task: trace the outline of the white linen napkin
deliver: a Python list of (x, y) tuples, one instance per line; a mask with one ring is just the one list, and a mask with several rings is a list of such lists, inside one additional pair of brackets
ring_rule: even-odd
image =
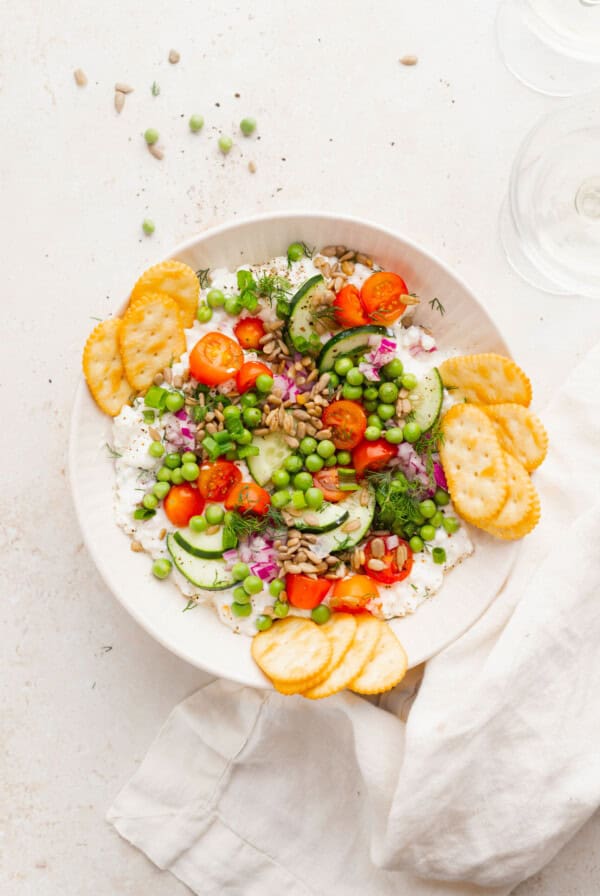
[(121, 834), (202, 896), (227, 893), (248, 896), (335, 894), (341, 896), (502, 896), (549, 861), (600, 805), (600, 346), (575, 370), (544, 416), (551, 440), (549, 456), (534, 480), (542, 495), (542, 522), (524, 544), (510, 580), (487, 613), (461, 638), (428, 663), (419, 689), (419, 669), (376, 705), (349, 692), (317, 702), (249, 689), (226, 681), (214, 681), (175, 708), (136, 774), (119, 795), (107, 816)]

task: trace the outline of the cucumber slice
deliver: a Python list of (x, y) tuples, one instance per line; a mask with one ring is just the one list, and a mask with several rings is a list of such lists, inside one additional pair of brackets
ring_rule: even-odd
[(319, 274), (306, 281), (298, 290), (292, 300), (290, 315), (287, 323), (286, 338), (290, 347), (304, 354), (317, 354), (321, 347), (321, 341), (315, 331), (312, 313), (314, 309), (313, 300), (316, 292), (324, 289), (324, 278)]
[(223, 527), (217, 532), (209, 534), (207, 532), (197, 533), (188, 528), (174, 532), (174, 539), (183, 549), (194, 556), (207, 559), (214, 559), (222, 557), (223, 553), (227, 550), (236, 546), (237, 541), (228, 534)]
[(441, 411), (443, 399), (443, 385), (438, 369), (433, 367), (429, 372), (424, 375), (411, 394), (411, 401), (414, 414), (413, 419), (424, 433), (430, 429), (439, 417)]
[(177, 541), (173, 532), (167, 536), (167, 548), (176, 567), (183, 576), (195, 586), (204, 590), (211, 591), (225, 590), (234, 586), (234, 582), (230, 573), (226, 571), (226, 567), (223, 559), (210, 559), (197, 557), (185, 550)]
[(345, 355), (356, 356), (370, 349), (369, 340), (372, 336), (389, 337), (393, 335), (391, 331), (384, 327), (373, 325), (367, 325), (348, 329), (332, 337), (322, 348), (317, 360), (317, 364), (320, 374), (332, 369), (338, 357)]
[(375, 496), (372, 488), (368, 487), (369, 501), (365, 507), (361, 503), (361, 491), (356, 492), (350, 497), (336, 506), (340, 509), (346, 509), (350, 520), (358, 520), (360, 524), (357, 528), (350, 532), (344, 532), (343, 527), (345, 523), (322, 535), (313, 549), (321, 556), (352, 548), (358, 544), (365, 536), (372, 525), (375, 509)]
[(252, 478), (263, 488), (271, 479), (273, 472), (281, 467), (288, 456), (292, 453), (280, 432), (274, 432), (264, 436), (254, 436), (252, 443), (260, 450), (258, 455), (246, 458), (247, 465)]
[(301, 516), (294, 517), (293, 527), (304, 532), (319, 534), (328, 532), (341, 526), (348, 518), (349, 514), (347, 509), (344, 509), (347, 502), (340, 503), (342, 504), (325, 503), (319, 511), (307, 509), (303, 511)]

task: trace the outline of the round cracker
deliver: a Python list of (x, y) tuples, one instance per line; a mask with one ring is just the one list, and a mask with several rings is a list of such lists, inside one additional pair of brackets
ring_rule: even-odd
[(532, 395), (531, 384), (529, 379), (521, 368), (511, 359), (496, 353), (481, 354), (451, 357), (440, 364), (438, 369), (445, 387), (451, 390), (455, 389), (469, 401), (484, 404), (493, 404), (511, 402), (526, 406), (530, 404)]
[(155, 375), (167, 367), (185, 351), (186, 344), (177, 304), (168, 295), (160, 293), (152, 293), (139, 298), (129, 305), (123, 318), (119, 336), (119, 343), (125, 371), (128, 380), (139, 392), (148, 389), (152, 383)]
[(501, 539), (508, 540), (515, 540), (523, 538), (531, 532), (538, 523), (541, 515), (541, 508), (538, 494), (532, 483), (531, 485), (531, 504), (526, 514), (517, 522), (511, 526), (505, 527), (501, 527), (497, 525), (495, 520), (487, 523), (482, 528), (494, 536)]
[(548, 445), (548, 437), (545, 429), (539, 418), (527, 408), (515, 403), (504, 403), (488, 406), (483, 406), (482, 410), (492, 419), (496, 426), (496, 431), (502, 448), (518, 460), (528, 472), (532, 472), (542, 463), (546, 456)]
[(339, 663), (350, 646), (354, 638), (357, 624), (355, 616), (345, 613), (334, 613), (327, 622), (321, 625), (320, 629), (326, 636), (330, 642), (332, 647), (331, 657), (326, 667), (311, 679), (294, 686), (291, 686), (273, 679), (273, 684), (278, 691), (288, 695), (305, 691), (325, 679)]
[(309, 686), (326, 667), (331, 657), (332, 647), (328, 638), (314, 622), (300, 617), (291, 616), (277, 622), (267, 631), (258, 633), (252, 640), (251, 652), (255, 661), (266, 675), (282, 690), (294, 689), (299, 684)]
[(353, 679), (357, 677), (370, 658), (375, 648), (383, 623), (378, 619), (368, 614), (361, 614), (356, 617), (356, 629), (354, 637), (338, 665), (333, 668), (327, 677), (312, 687), (302, 692), (304, 697), (311, 699), (321, 699), (343, 690)]
[(357, 693), (368, 695), (384, 692), (397, 685), (405, 676), (408, 662), (406, 652), (389, 625), (384, 623), (373, 654), (358, 676), (350, 682), (349, 688)]
[(517, 524), (527, 516), (534, 503), (536, 493), (528, 473), (523, 466), (507, 452), (503, 452), (507, 475), (508, 487), (506, 500), (500, 511), (490, 522), (496, 528), (507, 529)]
[(177, 303), (180, 312), (182, 325), (186, 328), (192, 327), (194, 322), (198, 304), (199, 292), (199, 281), (194, 271), (188, 266), (176, 260), (169, 260), (151, 267), (142, 274), (134, 286), (130, 298), (130, 303), (149, 293), (161, 292), (169, 296)]
[(83, 351), (83, 369), (85, 378), (93, 398), (102, 411), (111, 416), (117, 416), (131, 397), (133, 390), (125, 375), (119, 345), (119, 335), (122, 323), (118, 317), (98, 323), (88, 338)]
[(442, 418), (443, 439), (439, 451), (451, 496), (456, 509), (464, 519), (477, 525), (493, 518), (500, 510), (506, 500), (507, 490), (507, 478), (504, 457), (493, 424), (484, 412), (477, 406), (463, 403), (453, 406)]

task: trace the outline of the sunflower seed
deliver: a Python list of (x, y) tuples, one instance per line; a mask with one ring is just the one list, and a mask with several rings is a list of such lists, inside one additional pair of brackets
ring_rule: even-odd
[(264, 436), (268, 435), (271, 431), (267, 428), (263, 427), (254, 430), (254, 435), (259, 436)]
[(352, 261), (344, 261), (341, 266), (343, 274), (347, 276), (351, 276), (354, 274), (355, 266)]
[(293, 575), (296, 574), (300, 574), (302, 570), (299, 565), (291, 564), (292, 563), (284, 563), (284, 568), (286, 572)]
[(410, 54), (404, 56), (399, 59), (400, 63), (405, 66), (415, 66), (418, 62), (418, 56)]
[(296, 426), (296, 434), (299, 439), (303, 439), (306, 435), (306, 425), (303, 421), (299, 421)]
[(305, 562), (308, 559), (307, 554), (305, 550), (298, 550), (296, 553), (295, 557), (295, 561), (299, 563)]
[(255, 162), (251, 160), (248, 164), (248, 169), (250, 173), (255, 173), (257, 169), (256, 163)]
[(268, 332), (274, 332), (281, 329), (284, 324), (284, 320), (276, 320), (276, 321), (265, 323), (265, 330)]
[(278, 407), (283, 404), (281, 398), (273, 393), (268, 398), (268, 403)]
[(217, 432), (217, 428), (216, 424), (212, 423), (208, 423), (205, 428), (207, 433), (211, 434), (212, 435), (216, 433)]
[(341, 290), (345, 283), (345, 279), (341, 276), (339, 276), (335, 279), (334, 284), (334, 289), (337, 294), (340, 290)]
[(163, 381), (164, 383), (164, 378), (163, 374), (159, 372), (155, 375), (153, 379), (153, 383), (158, 386), (162, 385)]
[(316, 380), (318, 376), (318, 372), (317, 368), (314, 368), (310, 373), (306, 380), (307, 384), (314, 382), (314, 380)]
[(287, 602), (288, 596), (287, 598), (287, 593), (284, 591), (282, 591), (279, 596), (280, 603), (281, 602)]
[(406, 415), (411, 411), (412, 407), (411, 403), (409, 399), (403, 399), (402, 402), (402, 406), (403, 414)]
[(298, 448), (299, 444), (300, 444), (298, 439), (294, 437), (290, 436), (285, 436), (285, 441), (289, 448), (295, 449)]
[(369, 502), (369, 494), (366, 489), (362, 489), (360, 495), (360, 505), (364, 507), (368, 506)]
[(161, 148), (156, 145), (158, 144), (148, 145), (148, 150), (156, 159), (161, 160), (164, 158), (164, 152)]
[(171, 49), (168, 56), (168, 61), (172, 64), (177, 64), (180, 60), (180, 53), (174, 49)]
[(288, 347), (283, 341), (279, 340), (277, 344), (280, 351), (280, 352), (286, 356), (290, 356), (290, 351)]
[(209, 526), (206, 530), (206, 535), (211, 535), (215, 534), (220, 530), (220, 526), (218, 525), (211, 525), (213, 526)]
[(275, 343), (274, 341), (270, 341), (263, 345), (262, 348), (264, 354), (268, 355), (272, 354), (275, 348)]
[(125, 101), (125, 95), (123, 92), (116, 90), (114, 96), (114, 105), (116, 110), (119, 115), (124, 107)]
[(172, 382), (172, 378), (173, 376), (172, 371), (170, 367), (168, 367), (163, 370), (164, 381), (171, 385)]
[(357, 253), (356, 258), (356, 262), (372, 269), (373, 265), (373, 261), (370, 257), (366, 255), (361, 253)]
[(292, 413), (295, 419), (302, 421), (306, 421), (310, 420), (310, 415), (305, 411), (301, 409), (293, 409)]
[(414, 306), (420, 304), (420, 299), (416, 296), (408, 294), (403, 294), (400, 299), (404, 305), (409, 306)]
[(373, 557), (380, 559), (385, 553), (385, 544), (382, 538), (374, 538), (371, 542), (370, 546)]
[(350, 250), (345, 253), (339, 258), (340, 263), (342, 263), (346, 261), (353, 261), (356, 255), (356, 254), (354, 250)]
[(159, 532), (158, 536), (160, 540), (164, 540), (164, 539), (166, 536), (167, 532), (166, 528), (162, 528)]
[(217, 419), (219, 423), (224, 423), (225, 418), (223, 413), (221, 411), (217, 410), (215, 412), (216, 419)]
[(73, 73), (74, 79), (78, 87), (82, 87), (87, 85), (88, 80), (86, 75), (82, 69), (78, 68)]
[(150, 426), (148, 430), (149, 434), (154, 441), (160, 441), (161, 436), (160, 435), (159, 431), (155, 428), (151, 426)]
[(283, 430), (285, 434), (293, 436), (295, 432), (295, 424), (294, 419), (290, 413), (286, 413), (283, 423)]
[(399, 397), (403, 399), (408, 397), (409, 393), (407, 389), (402, 388), (399, 392)]
[(320, 440), (330, 439), (332, 435), (332, 429), (321, 429), (316, 435), (317, 440), (322, 441)]
[(327, 257), (336, 257), (336, 246), (327, 246), (321, 250), (320, 255)]
[(408, 558), (408, 553), (405, 545), (399, 545), (396, 551), (396, 562), (399, 569), (402, 569)]
[(183, 381), (181, 375), (174, 375), (172, 381), (173, 386), (178, 389), (182, 387), (183, 383)]
[(360, 520), (353, 519), (346, 522), (342, 527), (342, 531), (348, 533), (354, 531), (361, 526)]
[(314, 565), (306, 562), (302, 562), (298, 564), (300, 572), (306, 574), (313, 574), (317, 571)]
[(145, 550), (144, 549), (140, 542), (136, 540), (132, 540), (130, 544), (130, 548), (132, 552), (142, 552)]
[(124, 94), (128, 94), (134, 91), (134, 88), (127, 84), (123, 82), (117, 82), (115, 85), (115, 91), (120, 92)]
[(324, 390), (328, 386), (330, 379), (330, 375), (327, 371), (326, 373), (322, 374), (317, 383), (313, 391), (316, 392), (320, 392)]
[(375, 571), (381, 571), (386, 568), (386, 564), (382, 561), (375, 558), (373, 558), (368, 561), (366, 565), (368, 569)]
[(312, 526), (319, 525), (320, 521), (318, 514), (314, 513), (306, 513), (304, 516), (304, 520), (306, 524)]

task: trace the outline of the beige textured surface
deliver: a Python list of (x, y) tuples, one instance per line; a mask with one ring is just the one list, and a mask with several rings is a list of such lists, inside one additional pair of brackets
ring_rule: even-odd
[[(168, 11), (156, 0), (80, 4), (70, 0), (6, 2), (0, 40), (0, 85), (4, 125), (0, 187), (2, 197), (3, 317), (0, 387), (5, 415), (0, 438), (3, 463), (1, 534), (4, 562), (1, 604), (0, 892), (22, 896), (139, 896), (183, 896), (186, 890), (122, 841), (104, 821), (104, 812), (122, 783), (132, 774), (171, 707), (206, 679), (151, 641), (109, 595), (83, 548), (69, 497), (64, 468), (68, 418), (84, 341), (94, 322), (127, 298), (119, 288), (196, 230), (250, 212), (290, 208), (327, 208), (370, 218), (405, 232), (452, 264), (491, 308), (533, 381), (537, 410), (600, 330), (600, 303), (543, 296), (520, 282), (505, 263), (497, 236), (497, 217), (513, 155), (533, 119), (556, 103), (526, 90), (503, 69), (493, 41), (494, 3), (378, 0), (374, 5), (348, 0), (344, 17), (333, 0), (305, 0), (298, 17), (268, 0), (177, 2)], [(548, 868), (517, 890), (518, 896), (591, 896), (600, 890), (600, 819), (593, 820)], [(159, 130), (166, 155), (161, 163), (148, 153), (140, 134), (151, 125)], [(113, 108), (114, 82), (122, 79), (135, 87), (120, 116)], [(242, 139), (236, 125), (245, 114), (258, 118), (257, 137)], [(232, 134), (236, 145), (226, 159), (218, 154), (218, 131)], [(207, 123), (199, 136), (188, 133), (187, 117), (203, 113)], [(140, 233), (144, 216), (157, 223), (152, 239)], [(81, 66), (89, 84), (77, 88), (72, 73)], [(166, 61), (172, 45), (182, 54), (177, 67)], [(399, 57), (415, 53), (417, 66), (400, 66)], [(160, 97), (150, 96), (152, 81), (160, 85)], [(568, 324), (572, 307), (580, 324)]]

